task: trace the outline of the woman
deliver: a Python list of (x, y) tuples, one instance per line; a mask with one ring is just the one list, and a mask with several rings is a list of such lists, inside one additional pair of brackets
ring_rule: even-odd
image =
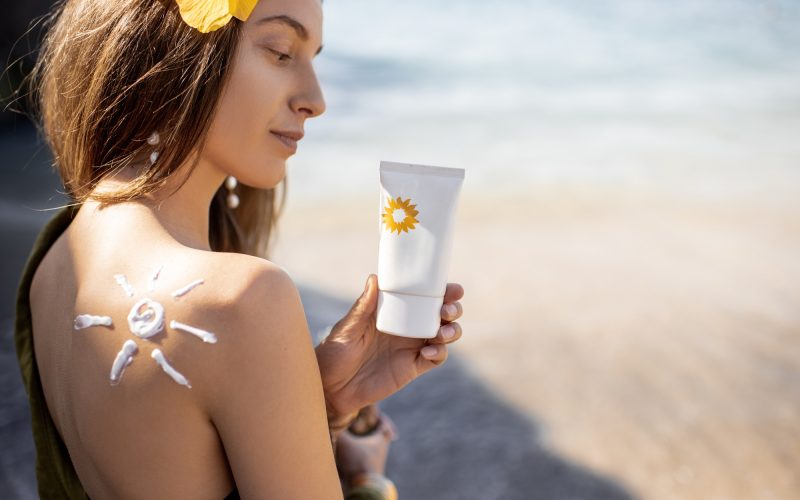
[[(206, 12), (214, 2), (139, 0), (67, 0), (54, 12), (33, 77), (41, 124), (68, 193), (77, 203), (61, 211), (42, 232), (19, 285), (16, 340), (24, 380), (30, 396), (37, 450), (37, 470), (42, 498), (81, 496), (96, 498), (221, 498), (233, 491), (252, 498), (342, 498), (332, 444), (360, 410), (392, 394), (418, 376), (446, 361), (447, 344), (460, 338), (461, 286), (448, 284), (440, 333), (430, 341), (386, 335), (376, 331), (377, 276), (369, 275), (362, 295), (317, 348), (312, 346), (297, 289), (285, 270), (265, 259), (270, 229), (277, 218), (276, 189), (285, 176), (285, 160), (295, 152), (307, 119), (321, 115), (326, 108), (311, 61), (321, 49), (322, 15), (320, 0), (268, 0), (233, 3), (233, 12)], [(347, 450), (359, 449), (350, 439)]]

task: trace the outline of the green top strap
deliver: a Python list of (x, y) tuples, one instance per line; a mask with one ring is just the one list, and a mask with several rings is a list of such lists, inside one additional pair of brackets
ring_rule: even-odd
[(24, 385), (29, 399), (33, 435), (36, 453), (36, 475), (38, 483), (38, 491), (41, 498), (88, 499), (73, 466), (67, 449), (57, 430), (47, 407), (34, 353), (29, 295), (34, 273), (50, 248), (70, 224), (80, 207), (76, 205), (63, 208), (50, 219), (39, 234), (30, 253), (22, 273), (17, 292), (15, 332), (15, 347)]

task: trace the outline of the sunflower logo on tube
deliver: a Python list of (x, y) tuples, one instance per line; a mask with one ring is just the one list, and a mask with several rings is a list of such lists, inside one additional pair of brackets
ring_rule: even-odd
[(411, 198), (404, 200), (399, 195), (396, 199), (388, 198), (387, 206), (384, 207), (384, 211), (382, 215), (383, 222), (390, 232), (396, 231), (398, 235), (402, 232), (408, 232), (415, 229), (415, 224), (420, 223), (415, 217), (419, 212), (415, 209), (416, 205), (411, 204)]

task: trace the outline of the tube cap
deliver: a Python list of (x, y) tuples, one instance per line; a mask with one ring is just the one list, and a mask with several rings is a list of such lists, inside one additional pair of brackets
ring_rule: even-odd
[(378, 295), (377, 318), (376, 326), (379, 331), (389, 334), (406, 337), (417, 338), (434, 338), (437, 334), (441, 324), (441, 309), (444, 297), (434, 297), (413, 295), (391, 292), (379, 291)]

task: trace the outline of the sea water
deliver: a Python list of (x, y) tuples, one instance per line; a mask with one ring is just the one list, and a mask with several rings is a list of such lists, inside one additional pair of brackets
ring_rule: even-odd
[(315, 63), (327, 103), (326, 114), (307, 123), (307, 136), (289, 167), (290, 196), (301, 201), (371, 194), (377, 181), (377, 167), (381, 159), (465, 167), (471, 172), (465, 191), (524, 192), (535, 186), (590, 185), (628, 189), (667, 188), (705, 196), (766, 192), (800, 196), (800, 25), (800, 2), (745, 0), (561, 0), (506, 0), (495, 2), (472, 0), (339, 0), (324, 3), (324, 50)]

